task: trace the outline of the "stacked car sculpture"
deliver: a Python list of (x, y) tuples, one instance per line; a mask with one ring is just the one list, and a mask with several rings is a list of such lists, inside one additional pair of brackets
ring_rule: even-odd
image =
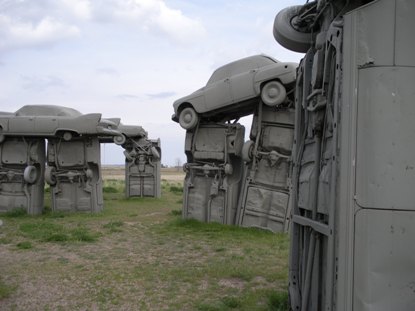
[[(173, 120), (179, 123), (186, 131), (185, 152), (187, 156), (186, 173), (184, 189), (183, 217), (215, 222), (267, 229), (275, 232), (287, 230), (289, 221), (288, 217), (289, 209), (289, 173), (291, 150), (293, 142), (294, 114), (294, 91), (297, 64), (280, 62), (266, 55), (255, 55), (224, 65), (215, 71), (205, 87), (175, 102)], [(249, 141), (244, 144), (244, 127), (236, 122), (228, 122), (247, 115), (254, 115)]]
[[(50, 185), (53, 211), (83, 211), (98, 212), (102, 210), (103, 203), (100, 151), (100, 143), (113, 142), (124, 147), (126, 154), (126, 165), (129, 169), (126, 173), (127, 187), (126, 196), (160, 196), (160, 140), (152, 141), (147, 139), (147, 133), (139, 126), (128, 126), (120, 125), (120, 119), (103, 119), (99, 113), (84, 115), (74, 109), (60, 106), (27, 105), (14, 113), (0, 112), (0, 212), (23, 208), (30, 214), (39, 214), (43, 211), (45, 181)], [(131, 186), (130, 180), (134, 178), (134, 168), (140, 172), (146, 172), (145, 177), (135, 180), (135, 186)], [(146, 157), (135, 158), (131, 155), (135, 147)], [(146, 191), (130, 191), (137, 187)], [(46, 152), (45, 138), (48, 142)]]

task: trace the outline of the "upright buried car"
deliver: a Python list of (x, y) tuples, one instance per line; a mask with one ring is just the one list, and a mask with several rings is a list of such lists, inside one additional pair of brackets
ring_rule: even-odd
[(232, 62), (219, 68), (213, 73), (206, 86), (183, 98), (176, 100), (173, 105), (175, 114), (171, 117), (173, 121), (179, 122), (180, 126), (186, 130), (194, 128), (199, 121), (199, 116), (207, 118), (213, 121), (220, 121), (229, 120), (244, 116), (253, 113), (258, 102), (259, 98), (268, 106), (277, 106), (281, 104), (285, 101), (287, 92), (292, 90), (294, 86), (296, 77), (296, 64), (280, 62), (266, 55), (255, 55)]
[(307, 311), (410, 311), (415, 310), (415, 245), (413, 241), (415, 234), (415, 144), (414, 102), (415, 60), (415, 38), (412, 32), (415, 27), (415, 0), (317, 0), (300, 7), (292, 7), (279, 12), (275, 20), (274, 34), (277, 41), (290, 50), (307, 52), (299, 67), (295, 95), (295, 119), (291, 203), (292, 201), (289, 276), (290, 310)]

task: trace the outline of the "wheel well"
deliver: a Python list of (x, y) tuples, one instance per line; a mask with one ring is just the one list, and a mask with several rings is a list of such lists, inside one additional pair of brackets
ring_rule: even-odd
[(193, 105), (192, 104), (188, 102), (185, 102), (181, 104), (178, 108), (178, 117), (179, 117), (181, 112), (186, 108), (190, 107), (190, 108), (194, 109)]
[(74, 137), (75, 137), (79, 136), (78, 132), (77, 132), (73, 130), (68, 130), (60, 129), (55, 132), (55, 136), (59, 137), (63, 137), (64, 133), (68, 132), (72, 134), (73, 136)]
[(273, 79), (267, 80), (262, 82), (261, 84), (260, 82), (260, 91), (262, 91), (262, 90), (266, 83), (267, 84), (268, 82), (275, 81), (276, 81), (280, 83), (284, 86), (284, 84), (279, 80), (281, 79), (275, 78)]

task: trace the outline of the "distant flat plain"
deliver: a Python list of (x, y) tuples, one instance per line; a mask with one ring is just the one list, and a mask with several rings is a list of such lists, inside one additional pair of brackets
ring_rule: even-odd
[[(104, 180), (112, 179), (121, 180), (125, 179), (125, 167), (122, 165), (106, 165), (102, 167), (102, 175)], [(184, 180), (185, 173), (182, 168), (161, 168), (161, 179), (170, 182), (179, 182)]]

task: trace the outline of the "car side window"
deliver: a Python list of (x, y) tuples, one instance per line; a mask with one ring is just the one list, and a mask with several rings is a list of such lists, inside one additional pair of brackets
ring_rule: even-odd
[(261, 56), (256, 59), (256, 64), (257, 62), (258, 67), (262, 67), (278, 63), (279, 62), (270, 57), (266, 56)]
[(207, 84), (209, 84), (225, 79), (229, 77), (229, 66), (224, 66), (219, 68), (212, 74), (212, 75), (208, 81)]
[(258, 68), (258, 66), (255, 60), (255, 59), (248, 60), (250, 61), (245, 60), (242, 62), (235, 62), (231, 64), (231, 65), (230, 72), (231, 70), (230, 76), (235, 76)]

